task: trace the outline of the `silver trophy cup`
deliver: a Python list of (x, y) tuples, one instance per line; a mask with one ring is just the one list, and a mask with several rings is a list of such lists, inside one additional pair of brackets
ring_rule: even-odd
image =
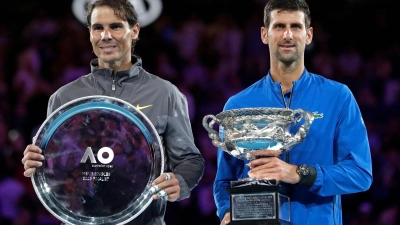
[[(213, 145), (221, 149), (231, 155), (242, 160), (253, 160), (260, 157), (272, 157), (279, 156), (283, 151), (288, 151), (303, 141), (314, 119), (313, 113), (300, 109), (293, 110), (286, 108), (242, 108), (240, 109), (227, 110), (216, 115), (206, 115), (203, 119), (203, 125), (212, 140)], [(267, 224), (290, 224), (290, 200), (287, 195), (280, 193), (280, 182), (275, 180), (259, 180), (251, 178), (243, 178), (236, 181), (231, 181), (231, 187), (227, 189), (231, 196), (231, 224)], [(221, 132), (223, 130), (223, 137), (214, 127), (215, 124), (219, 124)]]

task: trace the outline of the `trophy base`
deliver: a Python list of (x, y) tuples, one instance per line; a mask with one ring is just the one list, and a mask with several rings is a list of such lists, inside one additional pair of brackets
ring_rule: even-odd
[(253, 181), (246, 185), (243, 181), (233, 181), (230, 188), (225, 188), (230, 194), (230, 200), (231, 206), (230, 210), (231, 220), (230, 225), (290, 225), (290, 201), (289, 196), (279, 193), (280, 187), (279, 182), (274, 180), (266, 181), (258, 180), (256, 184)]
[(278, 186), (279, 189), (279, 183), (281, 183), (277, 180), (261, 180), (253, 178), (242, 178), (242, 179), (235, 181), (231, 181), (230, 184), (231, 188), (250, 186)]
[(291, 223), (290, 222), (282, 221), (267, 221), (256, 220), (252, 221), (232, 221), (227, 225), (291, 225)]

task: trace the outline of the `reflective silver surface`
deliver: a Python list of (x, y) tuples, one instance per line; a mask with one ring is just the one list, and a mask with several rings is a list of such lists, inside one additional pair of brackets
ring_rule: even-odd
[[(206, 115), (203, 119), (203, 125), (208, 132), (209, 136), (212, 140), (213, 145), (223, 150), (237, 158), (244, 160), (250, 160), (264, 156), (279, 156), (282, 151), (287, 151), (303, 141), (314, 119), (313, 113), (300, 109), (293, 110), (284, 108), (243, 108), (241, 109), (228, 110), (215, 115)], [(215, 123), (220, 125), (224, 131), (223, 140), (219, 135), (218, 131), (213, 128)], [(303, 120), (304, 124), (298, 126), (298, 123)], [(293, 132), (294, 127), (298, 130)]]
[(164, 171), (164, 155), (160, 139), (154, 127), (147, 117), (133, 106), (126, 102), (115, 98), (104, 96), (89, 96), (72, 101), (62, 106), (51, 114), (42, 125), (36, 134), (34, 143), (42, 149), (45, 160), (43, 164), (32, 177), (32, 182), (36, 193), (42, 203), (52, 214), (63, 222), (69, 224), (125, 224), (139, 215), (152, 202), (152, 194), (150, 190), (152, 181)]

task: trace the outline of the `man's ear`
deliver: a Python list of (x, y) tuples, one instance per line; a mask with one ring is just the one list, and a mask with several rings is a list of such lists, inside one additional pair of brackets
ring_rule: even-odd
[(263, 27), (261, 27), (261, 39), (264, 44), (268, 44), (268, 39), (267, 32), (268, 32), (267, 28)]
[(140, 30), (140, 26), (137, 22), (131, 29), (132, 30), (131, 35), (132, 40), (134, 40), (138, 38)]
[(312, 42), (313, 36), (313, 28), (311, 27), (307, 29), (307, 37), (306, 44), (308, 45)]

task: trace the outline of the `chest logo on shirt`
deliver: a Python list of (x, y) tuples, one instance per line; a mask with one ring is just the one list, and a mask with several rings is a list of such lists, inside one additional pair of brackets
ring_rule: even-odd
[(136, 107), (139, 111), (140, 110), (153, 106), (152, 105), (140, 106), (138, 103)]
[(312, 112), (314, 119), (324, 118), (323, 117), (323, 113), (313, 112)]

